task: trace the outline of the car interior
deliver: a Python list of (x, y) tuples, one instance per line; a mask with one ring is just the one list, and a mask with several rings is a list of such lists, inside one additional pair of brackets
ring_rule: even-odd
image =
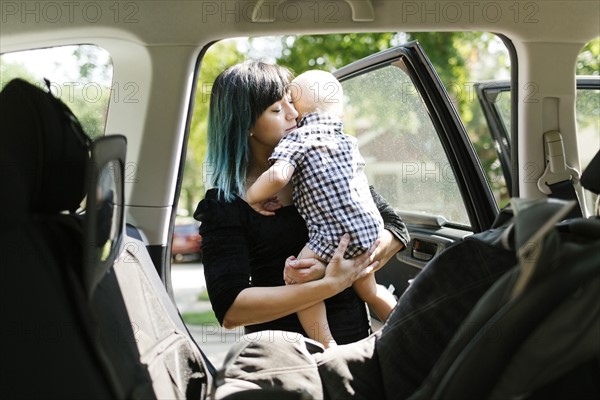
[[(465, 2), (384, 0), (272, 1), (100, 1), (54, 2), (1, 1), (0, 104), (3, 125), (0, 176), (5, 188), (0, 199), (2, 262), (2, 314), (5, 318), (2, 345), (2, 391), (10, 398), (103, 398), (211, 399), (219, 365), (206, 351), (206, 343), (192, 332), (176, 303), (172, 277), (172, 239), (177, 217), (202, 199), (210, 166), (205, 164), (206, 111), (213, 74), (244, 58), (261, 57), (274, 62), (293, 46), (320, 45), (319, 37), (340, 35), (308, 65), (330, 69), (345, 88), (348, 132), (357, 137), (366, 160), (368, 179), (396, 210), (408, 227), (412, 242), (377, 273), (377, 280), (399, 298), (430, 260), (469, 235), (487, 231), (514, 214), (521, 261), (482, 298), (465, 323), (474, 329), (456, 336), (414, 398), (598, 398), (600, 361), (599, 245), (600, 107), (600, 3), (596, 1), (486, 1)], [(454, 61), (434, 39), (474, 35), (481, 40), (465, 51), (473, 61), (473, 73), (460, 81)], [(297, 393), (254, 391), (229, 398), (303, 398)], [(365, 55), (352, 60), (342, 56), (347, 46), (366, 47)], [(361, 40), (363, 36), (391, 33), (385, 45)], [(568, 232), (578, 239), (565, 244), (556, 238), (555, 231)], [(332, 70), (326, 59), (337, 54), (345, 61)], [(478, 51), (496, 55), (487, 67), (478, 57)], [(530, 270), (532, 242), (539, 251)], [(543, 357), (536, 355), (541, 342), (548, 350)], [(521, 289), (518, 297), (509, 295), (516, 283)], [(519, 286), (525, 270), (532, 278)], [(486, 129), (471, 123), (479, 117)]]

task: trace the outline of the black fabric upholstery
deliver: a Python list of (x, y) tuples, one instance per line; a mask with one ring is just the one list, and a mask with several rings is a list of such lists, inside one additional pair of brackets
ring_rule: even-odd
[(23, 81), (11, 81), (0, 94), (1, 131), (0, 142), (0, 180), (5, 189), (0, 197), (0, 260), (2, 272), (1, 288), (2, 342), (0, 379), (2, 383), (1, 392), (4, 398), (87, 398), (110, 399), (118, 396), (111, 384), (105, 363), (94, 339), (94, 321), (87, 312), (81, 286), (82, 234), (82, 220), (76, 215), (62, 215), (59, 211), (75, 209), (83, 199), (85, 166), (88, 155), (84, 138), (61, 102), (38, 88)]
[[(584, 393), (583, 398), (597, 398), (599, 387), (587, 379), (572, 379), (569, 371), (597, 371), (600, 357), (600, 344), (597, 340), (597, 333), (600, 326), (600, 306), (597, 301), (597, 292), (600, 282), (600, 263), (597, 256), (600, 251), (600, 220), (578, 218), (547, 227), (547, 218), (538, 218), (537, 225), (534, 220), (521, 217), (522, 221), (517, 220), (514, 230), (530, 231), (516, 248), (530, 248), (529, 257), (537, 257), (537, 271), (523, 292), (514, 299), (511, 294), (522, 273), (523, 262), (504, 275), (481, 299), (463, 324), (474, 329), (457, 333), (426, 381), (410, 399), (479, 398), (503, 399), (508, 398), (536, 399), (550, 387), (563, 393)], [(535, 245), (536, 230), (550, 228), (539, 248)], [(543, 208), (549, 206), (549, 200), (532, 207), (531, 211), (544, 216)], [(525, 222), (527, 227), (519, 227), (519, 222)]]
[(600, 194), (600, 150), (594, 157), (588, 165), (586, 169), (582, 175), (580, 180), (583, 187), (592, 192), (596, 194)]

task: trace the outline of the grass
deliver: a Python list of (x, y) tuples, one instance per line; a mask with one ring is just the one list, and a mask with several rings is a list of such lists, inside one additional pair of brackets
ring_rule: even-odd
[(209, 298), (208, 293), (205, 288), (203, 291), (198, 294), (197, 299), (199, 301), (209, 301)]
[(208, 310), (203, 312), (185, 312), (181, 315), (185, 323), (191, 325), (199, 325), (214, 324), (218, 323), (213, 311), (212, 310)]
[[(182, 313), (182, 317), (185, 323), (191, 325), (196, 325), (219, 324), (212, 310), (208, 310), (201, 312), (186, 312)], [(205, 289), (197, 295), (197, 301), (209, 301), (208, 293)]]

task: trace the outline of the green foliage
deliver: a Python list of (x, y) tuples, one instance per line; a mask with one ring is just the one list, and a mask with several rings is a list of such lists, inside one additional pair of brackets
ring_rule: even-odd
[(202, 59), (196, 90), (194, 102), (195, 103), (191, 122), (185, 165), (185, 173), (183, 179), (182, 190), (178, 208), (185, 209), (191, 215), (200, 199), (204, 196), (205, 189), (204, 174), (204, 162), (206, 154), (206, 141), (209, 103), (212, 85), (218, 74), (228, 67), (245, 59), (238, 49), (235, 41), (225, 40), (212, 45)]
[(374, 33), (370, 34), (356, 33), (340, 34), (295, 36), (281, 36), (282, 53), (277, 59), (277, 63), (288, 67), (297, 75), (307, 70), (314, 69), (321, 69), (331, 71), (364, 57), (382, 50), (389, 48), (397, 35), (393, 33)]
[[(353, 33), (305, 36), (282, 36), (281, 41), (282, 51), (276, 63), (286, 66), (298, 74), (310, 69), (320, 69), (333, 71), (347, 64), (406, 41), (418, 40), (427, 55), (454, 103), (466, 128), (501, 205), (508, 201), (508, 193), (503, 180), (493, 141), (473, 90), (473, 83), (477, 81), (502, 78), (509, 76), (510, 61), (506, 51), (494, 35), (480, 32), (418, 32), (414, 33)], [(382, 99), (383, 103), (377, 105), (366, 102), (362, 105), (372, 111), (371, 116), (381, 114), (385, 100), (393, 101), (393, 89), (402, 87), (402, 82), (390, 82), (389, 95)], [(403, 124), (415, 122), (410, 114), (406, 114)], [(400, 126), (390, 119), (387, 125)], [(390, 129), (383, 121), (380, 129)]]
[(45, 58), (46, 67), (43, 72), (34, 73), (21, 62), (17, 61), (8, 62), (4, 57), (0, 57), (0, 87), (3, 88), (11, 79), (20, 78), (42, 88), (46, 88), (43, 78), (47, 78), (51, 80), (52, 93), (63, 101), (80, 121), (85, 131), (92, 139), (104, 134), (104, 130), (110, 97), (110, 84), (112, 76), (112, 63), (106, 52), (96, 46), (83, 45), (81, 46), (72, 46), (72, 57), (65, 59), (61, 59), (63, 48), (33, 50), (25, 53), (40, 53), (39, 58)]
[(213, 311), (211, 310), (202, 312), (186, 312), (182, 313), (182, 318), (186, 324), (191, 325), (195, 325), (199, 326), (211, 324), (219, 324)]
[(16, 62), (10, 63), (4, 60), (6, 59), (0, 57), (0, 90), (4, 89), (5, 85), (14, 79), (20, 78), (33, 84), (36, 80), (32, 73), (22, 64)]
[(576, 66), (576, 74), (581, 75), (600, 75), (600, 37), (597, 38), (592, 40), (585, 45), (581, 51), (577, 59)]

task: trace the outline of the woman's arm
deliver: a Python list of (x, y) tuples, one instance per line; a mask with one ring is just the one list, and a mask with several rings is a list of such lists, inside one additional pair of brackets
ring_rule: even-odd
[(367, 275), (378, 267), (379, 262), (373, 261), (372, 256), (379, 244), (379, 241), (366, 253), (352, 260), (343, 259), (343, 255), (349, 241), (349, 235), (343, 235), (337, 250), (327, 267), (325, 276), (321, 279), (302, 284), (271, 287), (250, 287), (243, 290), (239, 293), (231, 306), (225, 314), (222, 325), (226, 328), (230, 328), (271, 321), (304, 309), (335, 295), (350, 286), (355, 280)]

